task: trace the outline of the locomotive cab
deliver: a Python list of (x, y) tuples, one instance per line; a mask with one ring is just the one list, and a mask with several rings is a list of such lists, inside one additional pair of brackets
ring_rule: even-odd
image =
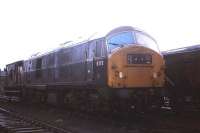
[[(158, 88), (164, 87), (164, 61), (155, 40), (147, 34), (139, 30), (135, 29), (131, 27), (121, 27), (114, 30), (107, 34), (106, 39), (106, 44), (108, 47), (108, 63), (107, 67), (108, 71), (108, 87), (120, 91), (119, 95), (135, 91), (147, 90), (148, 91), (153, 89)], [(126, 94), (125, 97), (127, 96), (130, 94)], [(123, 89), (123, 93), (121, 92)]]

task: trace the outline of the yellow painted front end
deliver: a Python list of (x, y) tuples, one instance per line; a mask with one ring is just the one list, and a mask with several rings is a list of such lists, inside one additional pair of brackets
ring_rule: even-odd
[[(135, 45), (128, 45), (128, 46), (116, 49), (111, 53), (110, 54), (108, 58), (108, 71), (107, 75), (108, 79), (107, 83), (110, 88), (128, 88), (132, 89), (137, 88), (149, 88), (164, 87), (164, 76), (165, 78), (164, 70), (164, 66), (165, 64), (162, 56), (157, 52), (153, 50), (143, 46)], [(139, 64), (141, 63), (136, 64), (132, 63), (132, 64), (128, 63), (128, 59), (127, 58), (128, 54), (150, 54), (152, 58), (152, 62), (147, 64)]]

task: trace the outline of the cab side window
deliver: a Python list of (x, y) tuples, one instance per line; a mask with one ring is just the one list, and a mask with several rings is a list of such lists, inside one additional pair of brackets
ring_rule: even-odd
[(101, 38), (101, 39), (94, 40), (90, 42), (89, 43), (89, 58), (100, 57), (102, 57), (106, 55), (107, 50), (105, 49), (107, 49), (105, 43), (104, 39)]

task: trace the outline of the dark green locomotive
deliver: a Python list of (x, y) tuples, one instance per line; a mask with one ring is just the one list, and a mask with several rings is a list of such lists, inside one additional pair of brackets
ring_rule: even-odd
[(164, 73), (165, 64), (162, 56), (154, 39), (144, 32), (129, 26), (125, 26), (114, 29), (106, 35), (106, 36), (92, 40), (87, 40), (79, 43), (75, 43), (52, 51), (47, 53), (38, 55), (30, 58), (30, 59), (13, 63), (6, 66), (8, 77), (8, 83), (6, 87), (7, 90), (13, 90), (13, 92), (19, 92), (20, 97), (27, 99), (39, 99), (43, 101), (51, 101), (51, 99), (55, 99), (60, 103), (73, 101), (74, 97), (80, 98), (79, 102), (84, 102), (84, 100), (99, 99), (99, 97), (109, 100), (114, 99), (116, 103), (120, 101), (119, 99), (125, 99), (131, 104), (137, 101), (145, 101), (143, 100), (134, 100), (137, 99), (145, 99), (151, 97), (155, 97), (156, 101), (159, 101), (161, 96), (161, 91), (163, 91), (165, 74)]

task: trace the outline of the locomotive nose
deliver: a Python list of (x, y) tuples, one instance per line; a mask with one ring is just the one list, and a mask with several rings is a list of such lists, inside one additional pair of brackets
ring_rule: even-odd
[(108, 60), (108, 85), (113, 88), (136, 88), (157, 87), (162, 87), (164, 84), (164, 70), (161, 69), (164, 64), (163, 60), (161, 55), (160, 55), (156, 52), (148, 48), (147, 48), (140, 46), (128, 46), (130, 47), (126, 47), (122, 48), (111, 55)]

